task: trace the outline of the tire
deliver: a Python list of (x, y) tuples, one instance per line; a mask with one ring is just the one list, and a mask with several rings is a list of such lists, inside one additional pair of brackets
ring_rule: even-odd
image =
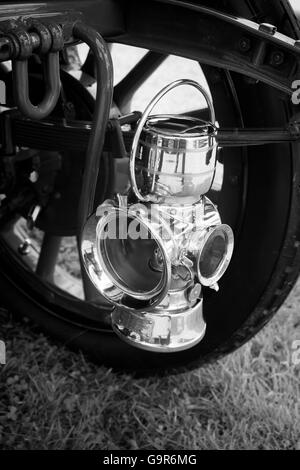
[[(104, 305), (90, 305), (73, 299), (50, 286), (19, 266), (13, 254), (9, 251), (4, 243), (0, 240), (0, 281), (1, 301), (13, 312), (30, 317), (46, 332), (72, 348), (81, 350), (94, 360), (119, 369), (162, 371), (180, 371), (200, 366), (231, 352), (246, 342), (269, 321), (285, 299), (297, 279), (300, 265), (300, 189), (299, 144), (283, 144), (263, 146), (224, 152), (225, 184), (220, 197), (220, 210), (223, 222), (233, 226), (237, 241), (231, 265), (221, 281), (219, 293), (205, 292), (205, 317), (207, 324), (207, 332), (203, 341), (188, 351), (163, 355), (135, 349), (118, 339), (109, 327), (109, 312)], [(254, 84), (238, 74), (203, 67), (216, 105), (217, 118), (229, 126), (242, 123), (247, 127), (284, 127), (292, 116), (293, 109), (288, 97), (262, 83)], [(268, 2), (238, 0), (209, 2), (209, 5), (234, 14), (262, 21), (267, 20), (289, 36), (298, 37), (297, 23), (288, 2), (274, 0), (270, 9)], [(238, 218), (232, 221), (232, 206), (237, 206)], [(239, 190), (237, 199), (237, 185)]]

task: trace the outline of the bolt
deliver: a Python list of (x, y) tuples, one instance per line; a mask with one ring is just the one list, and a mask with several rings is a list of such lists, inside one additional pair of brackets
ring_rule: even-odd
[(246, 38), (242, 38), (239, 43), (239, 47), (242, 52), (248, 52), (251, 48), (251, 43), (250, 39)]
[(276, 51), (278, 52), (273, 52), (272, 56), (271, 57), (271, 65), (279, 66), (283, 64), (284, 60), (284, 54), (282, 52)]
[(259, 26), (259, 31), (263, 32), (270, 35), (275, 35), (275, 34), (277, 31), (277, 27), (268, 23), (261, 23)]
[(193, 302), (197, 300), (200, 297), (201, 293), (201, 285), (199, 284), (197, 284), (193, 287), (192, 287), (188, 293), (188, 300), (189, 302)]
[(28, 255), (30, 251), (32, 244), (30, 239), (28, 237), (27, 239), (26, 239), (19, 245), (18, 250), (19, 254), (21, 254), (23, 256)]
[(33, 183), (36, 183), (38, 180), (39, 176), (38, 172), (34, 170), (34, 171), (31, 172), (29, 176), (29, 180)]

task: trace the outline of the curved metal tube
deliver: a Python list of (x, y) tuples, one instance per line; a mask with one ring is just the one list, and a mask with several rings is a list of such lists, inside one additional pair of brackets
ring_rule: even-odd
[(111, 57), (107, 46), (104, 40), (97, 31), (81, 22), (77, 22), (73, 29), (73, 35), (87, 44), (93, 52), (96, 66), (97, 90), (95, 109), (90, 137), (86, 157), (86, 161), (83, 176), (78, 216), (79, 220), (79, 225), (81, 228), (93, 210), (94, 199), (102, 152), (112, 99), (113, 93), (113, 67)]
[(31, 119), (38, 120), (45, 118), (53, 111), (59, 97), (60, 91), (60, 80), (59, 57), (59, 52), (50, 52), (46, 57), (44, 77), (46, 85), (46, 92), (43, 101), (37, 105), (33, 105), (30, 100), (29, 93), (28, 60), (13, 60), (12, 65), (14, 89), (14, 93), (16, 104), (21, 112), (27, 117)]

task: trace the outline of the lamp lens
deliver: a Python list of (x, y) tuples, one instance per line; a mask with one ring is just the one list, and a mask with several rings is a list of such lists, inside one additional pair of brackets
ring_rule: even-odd
[[(161, 270), (154, 269), (151, 262), (156, 253), (161, 253), (160, 247), (147, 227), (128, 216), (118, 213), (115, 220), (116, 226), (115, 236), (107, 236), (102, 239), (100, 243), (101, 254), (107, 271), (111, 278), (124, 292), (134, 296), (134, 294), (148, 294), (153, 291), (155, 293), (161, 289), (164, 273), (164, 264)], [(132, 233), (132, 224), (134, 224), (134, 233)], [(105, 227), (106, 232), (108, 227)]]
[(213, 232), (206, 242), (202, 250), (199, 263), (199, 269), (202, 277), (208, 279), (213, 277), (217, 273), (226, 257), (227, 251), (227, 238), (224, 232), (215, 231), (217, 232)]

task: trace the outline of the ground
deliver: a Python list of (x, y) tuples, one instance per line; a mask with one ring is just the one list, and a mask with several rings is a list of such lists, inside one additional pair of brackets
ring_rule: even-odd
[(4, 310), (0, 312), (0, 337), (6, 339), (7, 364), (0, 367), (0, 447), (6, 449), (146, 449), (151, 450), (192, 449), (300, 449), (300, 365), (292, 364), (293, 341), (300, 340), (300, 281), (273, 321), (253, 340), (236, 352), (213, 365), (177, 376), (166, 377), (138, 378), (131, 375), (118, 373), (90, 362), (80, 354), (74, 353), (48, 339), (26, 320), (19, 322)]

